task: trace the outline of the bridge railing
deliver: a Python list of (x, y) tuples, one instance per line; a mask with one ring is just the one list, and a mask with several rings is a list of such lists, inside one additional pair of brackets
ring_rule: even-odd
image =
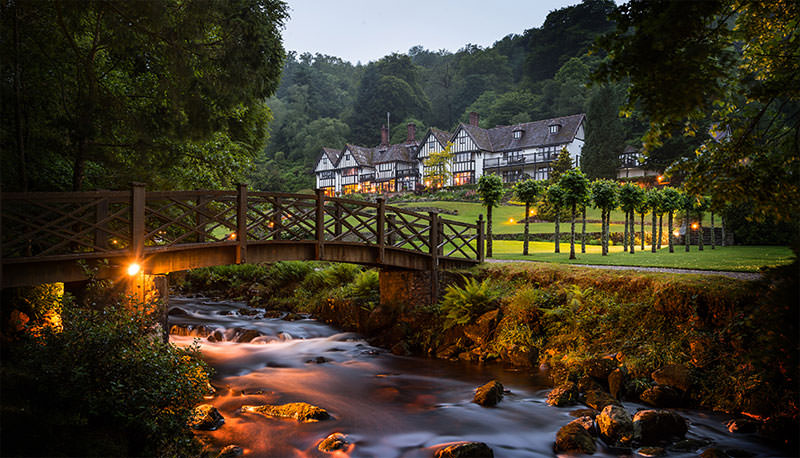
[(332, 243), (361, 244), (378, 247), (378, 262), (382, 262), (387, 249), (403, 250), (431, 256), (435, 265), (441, 257), (483, 261), (483, 222), (465, 223), (441, 218), (437, 213), (420, 213), (387, 205), (381, 197), (375, 202), (326, 197), (320, 190), (314, 195), (249, 191), (244, 184), (234, 191), (218, 191), (214, 190), (146, 192), (143, 185), (135, 183), (129, 191), (111, 191), (44, 193), (3, 193), (0, 225), (3, 261), (47, 258), (72, 259), (95, 258), (124, 255), (138, 259), (148, 252), (178, 250), (200, 245), (231, 245), (237, 247), (237, 261), (245, 261), (247, 245), (268, 242), (317, 242), (317, 259), (324, 259), (324, 245)]

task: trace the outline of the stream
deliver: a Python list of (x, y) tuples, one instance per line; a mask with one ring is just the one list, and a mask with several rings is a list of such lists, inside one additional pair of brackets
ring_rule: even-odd
[[(218, 393), (208, 400), (225, 417), (225, 424), (215, 431), (198, 432), (220, 448), (233, 443), (243, 448), (245, 457), (300, 457), (331, 456), (374, 457), (430, 457), (444, 444), (456, 441), (479, 441), (490, 445), (496, 457), (554, 457), (553, 446), (557, 430), (575, 418), (568, 413), (584, 406), (557, 408), (544, 403), (549, 387), (547, 374), (513, 370), (501, 366), (397, 356), (368, 344), (356, 334), (342, 332), (309, 318), (292, 321), (264, 317), (263, 310), (249, 309), (244, 303), (195, 297), (170, 297), (170, 341), (182, 347), (199, 338), (203, 357), (215, 371), (212, 382)], [(717, 449), (737, 451), (748, 456), (781, 456), (751, 436), (729, 433), (724, 423), (732, 417), (696, 410), (677, 410), (691, 422), (687, 438), (710, 441)], [(332, 415), (332, 420), (305, 423), (240, 412), (241, 405), (278, 404), (303, 401), (324, 408)], [(495, 378), (509, 391), (496, 408), (485, 408), (471, 402), (475, 388)], [(345, 452), (325, 453), (317, 450), (318, 442), (333, 432), (344, 433), (351, 444)], [(597, 440), (598, 452), (593, 456), (619, 456)], [(624, 406), (631, 414), (648, 406), (627, 401)], [(696, 456), (702, 451), (685, 454), (669, 451), (669, 457)]]

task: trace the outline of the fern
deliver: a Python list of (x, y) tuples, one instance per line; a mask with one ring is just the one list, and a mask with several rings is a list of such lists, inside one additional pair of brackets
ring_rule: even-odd
[(468, 323), (476, 316), (492, 308), (501, 294), (487, 279), (480, 282), (473, 278), (468, 279), (464, 277), (464, 286), (460, 287), (456, 285), (452, 285), (447, 287), (440, 309), (445, 315), (444, 329), (447, 329), (455, 325), (463, 325)]

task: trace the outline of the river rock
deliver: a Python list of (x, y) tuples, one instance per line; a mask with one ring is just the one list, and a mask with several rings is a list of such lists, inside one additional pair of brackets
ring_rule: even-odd
[(189, 315), (187, 311), (179, 307), (173, 307), (169, 309), (168, 314), (170, 316), (185, 316)]
[(461, 351), (461, 348), (458, 344), (454, 343), (440, 346), (436, 351), (436, 357), (440, 359), (447, 359), (456, 358)]
[(312, 359), (306, 360), (306, 363), (321, 364), (323, 364), (331, 361), (330, 359), (323, 356), (319, 356), (317, 357)]
[(303, 402), (297, 402), (280, 405), (261, 405), (257, 406), (251, 405), (244, 405), (241, 409), (242, 412), (250, 412), (272, 417), (291, 418), (301, 422), (315, 422), (330, 419), (330, 415), (325, 409)]
[(500, 351), (501, 360), (508, 362), (517, 367), (534, 367), (539, 354), (536, 351), (526, 347), (523, 347), (512, 344), (507, 348), (505, 348)]
[(480, 442), (459, 442), (461, 443), (452, 444), (437, 450), (434, 455), (435, 458), (492, 458), (494, 457), (492, 449), (487, 444)]
[(691, 382), (690, 381), (690, 371), (686, 366), (679, 364), (669, 364), (651, 373), (652, 379), (659, 385), (664, 385), (676, 388), (685, 392), (689, 390)]
[(263, 336), (259, 331), (251, 329), (246, 329), (237, 337), (236, 341), (240, 343), (245, 343), (249, 342), (258, 337)]
[(582, 416), (584, 417), (579, 417), (569, 423), (579, 424), (588, 432), (593, 436), (597, 436), (598, 432), (593, 418), (589, 416)]
[(618, 405), (607, 405), (595, 419), (601, 436), (609, 445), (614, 445), (618, 443), (624, 445), (628, 444), (634, 439), (634, 430), (632, 418), (624, 408)]
[(569, 413), (570, 416), (579, 418), (580, 417), (588, 416), (594, 420), (599, 413), (597, 410), (589, 408), (582, 409), (577, 409), (570, 412)]
[(472, 402), (476, 403), (484, 407), (489, 407), (494, 406), (502, 400), (503, 396), (503, 386), (500, 382), (493, 380), (482, 386), (477, 388)]
[(225, 341), (225, 338), (223, 333), (219, 330), (216, 330), (207, 337), (207, 341), (214, 342), (221, 342)]
[(606, 392), (598, 390), (594, 390), (586, 393), (585, 398), (585, 404), (592, 408), (596, 410), (601, 411), (608, 405), (615, 405), (619, 406), (621, 404), (619, 402)]
[(216, 458), (235, 458), (243, 455), (244, 453), (242, 447), (235, 445), (228, 445), (222, 449), (219, 453)]
[(558, 430), (554, 447), (556, 453), (564, 452), (569, 453), (588, 454), (592, 454), (596, 452), (596, 447), (594, 439), (590, 433), (586, 430), (582, 424), (573, 421), (562, 427)]
[(347, 438), (344, 434), (337, 432), (331, 434), (321, 441), (317, 448), (321, 451), (328, 452), (332, 452), (337, 450), (344, 449), (349, 445)]
[(402, 341), (392, 346), (390, 350), (392, 354), (400, 356), (410, 356), (411, 353), (406, 342)]
[(633, 418), (633, 423), (635, 434), (642, 445), (654, 445), (667, 442), (674, 438), (683, 438), (688, 430), (687, 421), (678, 414), (674, 412), (666, 410), (643, 410), (636, 413)]
[(578, 399), (578, 392), (575, 383), (568, 381), (552, 389), (548, 394), (546, 402), (552, 406), (560, 407), (577, 404)]
[(675, 407), (679, 405), (681, 397), (675, 389), (669, 386), (663, 385), (656, 385), (641, 392), (640, 399), (644, 402), (655, 407)]
[(666, 455), (666, 450), (661, 447), (643, 447), (638, 450), (636, 454), (647, 457), (655, 457), (662, 456)]
[(491, 311), (487, 312), (482, 315), (473, 323), (464, 327), (464, 335), (478, 345), (483, 345), (489, 342), (493, 339), (494, 332), (497, 326), (500, 309), (496, 309)]
[(622, 399), (625, 395), (625, 387), (627, 379), (627, 375), (625, 371), (621, 368), (617, 368), (610, 373), (608, 377), (609, 392), (611, 396), (618, 400)]
[(202, 404), (195, 407), (189, 420), (189, 425), (192, 429), (201, 430), (216, 430), (225, 423), (224, 418), (215, 407), (209, 404)]
[(706, 440), (690, 439), (684, 439), (670, 446), (670, 450), (681, 452), (692, 452), (696, 451), (710, 443)]

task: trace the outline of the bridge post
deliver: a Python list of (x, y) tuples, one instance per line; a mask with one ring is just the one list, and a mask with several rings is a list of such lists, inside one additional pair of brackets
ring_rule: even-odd
[(377, 230), (378, 252), (378, 263), (383, 263), (385, 252), (385, 199), (382, 195), (377, 198), (378, 207), (377, 216)]
[(396, 223), (396, 216), (397, 215), (393, 214), (386, 215), (388, 232), (387, 237), (387, 244), (391, 247), (393, 247), (395, 243), (395, 230), (397, 226)]
[(108, 248), (108, 240), (109, 234), (107, 230), (107, 224), (105, 221), (108, 216), (109, 202), (107, 198), (104, 198), (98, 202), (96, 208), (96, 225), (94, 237), (94, 245), (99, 248), (106, 249)]
[(325, 195), (323, 189), (316, 189), (316, 221), (315, 225), (316, 251), (316, 260), (324, 260), (324, 255), (325, 217), (324, 204), (325, 206)]
[(342, 215), (343, 211), (342, 208), (341, 203), (335, 201), (335, 236), (338, 238), (342, 233)]
[(272, 216), (273, 240), (281, 240), (282, 224), (282, 215), (281, 198), (276, 196), (275, 198), (273, 211)]
[(479, 214), (479, 217), (477, 223), (477, 232), (478, 230), (477, 238), (477, 256), (480, 263), (484, 262), (485, 256), (484, 252), (485, 248), (484, 233), (484, 227), (483, 214)]
[(439, 292), (439, 231), (439, 216), (437, 212), (429, 212), (431, 220), (429, 231), (429, 238), (431, 262), (431, 289), (432, 303), (434, 303), (438, 300)]
[(130, 218), (131, 244), (131, 262), (140, 262), (143, 255), (146, 231), (145, 220), (145, 212), (146, 200), (145, 185), (142, 183), (131, 183), (131, 203), (130, 210), (131, 214)]
[(247, 216), (247, 184), (237, 184), (237, 229), (236, 238), (237, 242), (236, 255), (236, 264), (246, 263), (247, 237), (247, 224), (246, 220)]

